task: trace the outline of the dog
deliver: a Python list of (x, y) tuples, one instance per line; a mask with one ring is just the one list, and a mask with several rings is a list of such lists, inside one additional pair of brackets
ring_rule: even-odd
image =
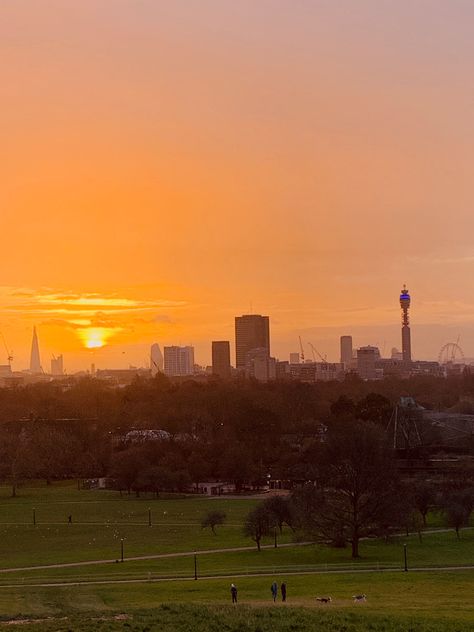
[(352, 596), (353, 601), (356, 602), (365, 602), (366, 600), (366, 595), (364, 594), (359, 594), (361, 595), (356, 595)]
[(328, 602), (329, 604), (332, 600), (331, 597), (316, 597), (316, 601), (327, 604)]

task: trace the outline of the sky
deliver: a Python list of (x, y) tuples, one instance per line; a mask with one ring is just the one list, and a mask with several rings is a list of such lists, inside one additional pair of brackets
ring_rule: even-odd
[(53, 355), (64, 354), (66, 370), (147, 364), (150, 344), (194, 344), (198, 363), (210, 363), (211, 339), (234, 339), (234, 315), (256, 312), (270, 316), (272, 354), (282, 359), (298, 349), (298, 336), (335, 362), (339, 359), (338, 336), (353, 333), (355, 345), (376, 344), (389, 356), (392, 346), (401, 347), (398, 293), (405, 282), (412, 296), (412, 348), (416, 359), (436, 359), (442, 344), (458, 340), (466, 356), (474, 356), (474, 177), (474, 41), (472, 34), (474, 4), (468, 0), (176, 0), (3, 0), (0, 4), (0, 230), (2, 237), (0, 300), (1, 364), (12, 351), (14, 370), (27, 369), (33, 326), (37, 326), (44, 369)]

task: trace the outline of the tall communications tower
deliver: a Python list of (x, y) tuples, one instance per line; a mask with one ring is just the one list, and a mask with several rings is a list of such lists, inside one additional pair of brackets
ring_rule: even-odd
[(411, 299), (405, 284), (400, 294), (400, 304), (402, 311), (402, 353), (404, 362), (411, 362), (411, 336), (409, 322), (409, 311)]

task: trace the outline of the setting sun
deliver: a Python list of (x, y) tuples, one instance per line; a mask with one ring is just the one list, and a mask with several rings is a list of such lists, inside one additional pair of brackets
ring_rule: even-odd
[(108, 328), (87, 328), (79, 331), (79, 335), (85, 347), (89, 349), (100, 348), (106, 345), (108, 338), (112, 335), (112, 330)]

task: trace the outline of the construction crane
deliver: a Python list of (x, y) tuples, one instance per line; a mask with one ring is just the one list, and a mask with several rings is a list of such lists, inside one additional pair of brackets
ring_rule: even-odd
[(13, 358), (12, 353), (8, 348), (5, 338), (2, 332), (0, 332), (1, 337), (7, 354), (7, 358), (8, 364), (10, 367), (10, 369), (12, 364)]
[(306, 362), (305, 361), (305, 358), (303, 344), (301, 338), (301, 336), (299, 336), (300, 350), (300, 358), (302, 363)]
[(327, 363), (327, 361), (326, 357), (323, 357), (310, 341), (308, 344), (310, 347), (312, 351), (314, 361), (316, 362), (316, 353), (323, 363)]

